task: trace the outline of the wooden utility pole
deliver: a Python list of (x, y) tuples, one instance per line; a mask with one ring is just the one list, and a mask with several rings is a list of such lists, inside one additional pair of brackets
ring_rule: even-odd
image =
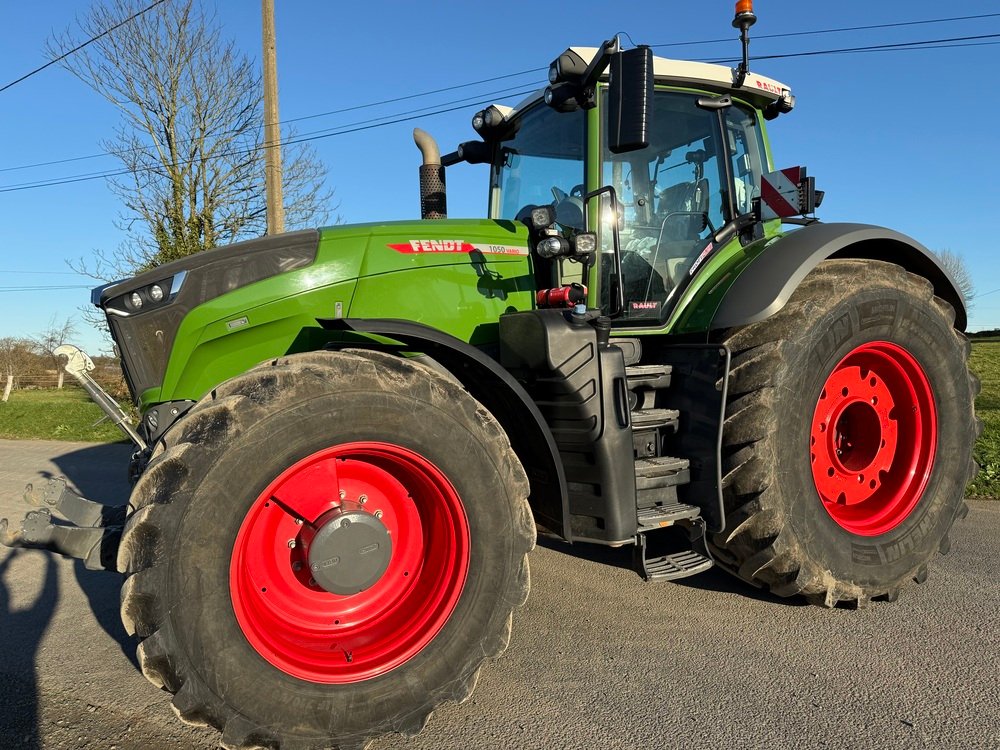
[(266, 206), (267, 234), (276, 234), (284, 231), (284, 215), (282, 185), (282, 169), (276, 64), (276, 39), (274, 19), (274, 0), (262, 0), (263, 74), (264, 98), (264, 126)]

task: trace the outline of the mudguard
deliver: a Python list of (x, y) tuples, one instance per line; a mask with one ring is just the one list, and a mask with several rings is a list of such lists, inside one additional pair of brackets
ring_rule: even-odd
[(935, 294), (949, 303), (955, 310), (955, 327), (963, 332), (968, 321), (962, 296), (950, 275), (937, 261), (928, 249), (906, 235), (879, 226), (850, 223), (815, 223), (789, 233), (772, 243), (743, 271), (730, 288), (715, 314), (711, 328), (718, 329), (745, 325), (763, 320), (781, 309), (804, 278), (822, 261), (833, 258), (873, 259), (891, 262), (928, 279), (933, 285)]
[[(472, 345), (439, 330), (415, 322), (392, 319), (324, 319), (318, 321), (324, 328), (378, 336), (400, 342), (401, 346), (389, 347), (402, 351), (423, 353), (450, 372), (497, 420), (505, 431), (528, 476), (531, 488), (529, 502), (537, 520), (551, 531), (570, 539), (568, 495), (565, 474), (555, 441), (540, 411), (523, 387), (493, 359)], [(357, 339), (330, 345), (359, 347)], [(371, 341), (373, 347), (386, 348), (384, 344)]]

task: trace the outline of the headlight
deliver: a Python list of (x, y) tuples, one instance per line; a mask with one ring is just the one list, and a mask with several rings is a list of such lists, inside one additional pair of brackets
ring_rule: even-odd
[(539, 241), (536, 246), (536, 251), (539, 256), (543, 258), (553, 258), (568, 254), (571, 250), (570, 243), (565, 239), (559, 236), (552, 236)]
[(143, 391), (161, 384), (176, 334), (183, 320), (192, 309), (230, 292), (286, 272), (308, 267), (316, 260), (319, 244), (319, 232), (314, 229), (256, 239), (195, 254), (146, 272), (136, 277), (97, 288), (92, 292), (92, 301), (107, 313), (113, 336), (121, 351), (123, 366), (133, 397), (138, 398)]
[(170, 277), (150, 284), (144, 285), (132, 291), (113, 297), (105, 303), (104, 308), (108, 314), (123, 317), (156, 309), (172, 301), (176, 297), (183, 285), (187, 272), (181, 271)]

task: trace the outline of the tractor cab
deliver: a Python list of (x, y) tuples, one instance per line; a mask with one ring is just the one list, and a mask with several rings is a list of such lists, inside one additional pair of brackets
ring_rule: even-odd
[[(725, 67), (657, 58), (647, 54), (648, 90), (635, 91), (635, 73), (630, 79), (598, 78), (592, 90), (582, 83), (583, 93), (574, 98), (558, 93), (569, 68), (584, 70), (605, 53), (610, 42), (603, 48), (570, 48), (553, 63), (553, 86), (511, 109), (494, 105), (477, 114), (472, 123), (487, 144), (491, 167), (489, 218), (530, 222), (532, 211), (545, 205), (554, 208), (555, 230), (567, 237), (582, 231), (598, 233), (599, 253), (592, 259), (568, 246), (566, 252), (551, 258), (537, 258), (539, 287), (557, 287), (576, 282), (589, 287), (589, 303), (624, 326), (663, 326), (690, 278), (707, 257), (751, 223), (758, 227), (747, 236), (764, 236), (758, 222), (745, 220), (753, 215), (764, 175), (771, 169), (763, 122), (793, 107), (790, 89), (776, 81), (749, 73), (738, 90), (733, 89), (733, 71)], [(618, 134), (623, 111), (646, 127), (639, 140), (622, 145)], [(625, 97), (640, 98), (639, 105), (620, 106), (623, 92)], [(618, 55), (650, 51), (641, 47)], [(544, 237), (548, 228), (534, 227)]]

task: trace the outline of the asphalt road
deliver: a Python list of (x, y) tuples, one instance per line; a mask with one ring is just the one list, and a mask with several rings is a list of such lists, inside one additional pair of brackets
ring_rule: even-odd
[[(627, 568), (627, 552), (548, 545), (531, 553), (533, 591), (526, 607), (516, 614), (510, 651), (484, 669), (475, 694), (465, 704), (441, 707), (418, 738), (388, 737), (374, 744), (377, 750), (583, 748), (1000, 748), (1000, 502), (977, 502), (953, 535), (952, 553), (934, 563), (928, 583), (906, 589), (896, 604), (878, 603), (860, 611), (828, 610), (772, 598), (714, 571), (675, 584), (647, 584)], [(134, 666), (134, 647), (118, 621), (118, 580), (115, 574), (87, 572), (80, 564), (34, 552), (10, 553), (0, 550), (0, 748), (213, 748), (219, 736), (213, 731), (187, 727), (174, 718), (167, 694), (149, 685)], [(65, 475), (85, 495), (112, 502), (124, 502), (127, 446), (0, 441), (0, 516), (19, 515), (22, 485), (49, 475)]]

